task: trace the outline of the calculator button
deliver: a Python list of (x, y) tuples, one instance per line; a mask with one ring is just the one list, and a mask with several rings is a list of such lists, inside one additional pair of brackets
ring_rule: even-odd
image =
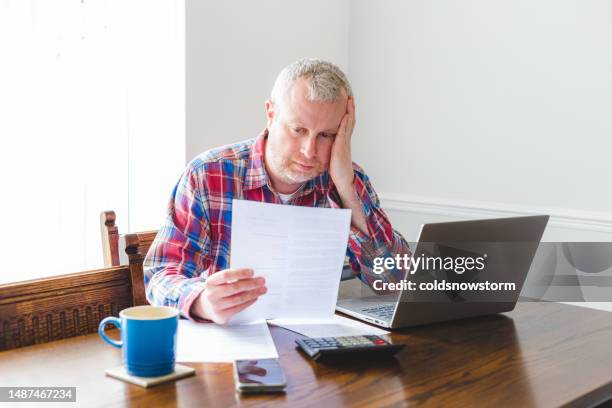
[(386, 342), (385, 341), (381, 339), (376, 339), (378, 340), (374, 340), (374, 344), (379, 345), (384, 345)]

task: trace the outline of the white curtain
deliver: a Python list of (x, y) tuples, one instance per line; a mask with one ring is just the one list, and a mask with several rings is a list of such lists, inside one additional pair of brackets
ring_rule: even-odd
[(112, 1), (90, 0), (0, 0), (0, 173), (1, 181), (0, 218), (0, 284), (101, 267), (102, 257), (98, 219), (101, 210), (116, 210), (120, 232), (157, 229), (161, 223), (168, 196), (184, 165), (185, 156), (184, 103), (184, 2), (176, 0), (134, 0)]

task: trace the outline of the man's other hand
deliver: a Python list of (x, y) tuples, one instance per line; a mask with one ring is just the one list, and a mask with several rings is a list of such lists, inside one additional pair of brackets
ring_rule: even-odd
[(254, 303), (259, 297), (267, 292), (264, 277), (254, 277), (254, 272), (250, 269), (227, 269), (213, 274), (207, 278), (204, 291), (200, 295), (194, 302), (190, 312), (193, 317), (198, 317), (213, 321), (218, 324), (224, 324), (228, 322), (230, 318)]

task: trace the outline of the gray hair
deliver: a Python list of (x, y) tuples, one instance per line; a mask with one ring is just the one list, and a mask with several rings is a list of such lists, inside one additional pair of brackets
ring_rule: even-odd
[(348, 96), (352, 96), (352, 89), (344, 73), (335, 65), (329, 62), (312, 58), (308, 58), (299, 60), (287, 66), (279, 73), (271, 92), (271, 99), (272, 103), (276, 104), (282, 100), (288, 94), (296, 80), (303, 78), (309, 79), (308, 91), (308, 98), (312, 101), (333, 102), (341, 95), (341, 89), (345, 90)]

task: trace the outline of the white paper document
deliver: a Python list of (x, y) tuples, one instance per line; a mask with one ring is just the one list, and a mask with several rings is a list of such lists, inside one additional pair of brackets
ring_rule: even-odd
[(279, 318), (319, 320), (331, 319), (334, 313), (341, 274), (347, 247), (351, 216), (351, 210), (280, 205), (233, 199), (232, 210), (231, 268), (252, 268), (257, 276), (262, 276), (266, 279), (267, 293), (263, 295), (251, 306), (238, 314), (231, 320), (232, 324)]
[(340, 316), (334, 315), (332, 318), (316, 322), (311, 320), (301, 321), (301, 322), (294, 319), (276, 319), (268, 321), (271, 325), (279, 326), (303, 335), (314, 338), (319, 337), (333, 337), (363, 335), (383, 335), (390, 332), (379, 328), (360, 322)]
[(199, 323), (181, 319), (179, 323), (177, 338), (177, 349), (176, 362), (230, 362), (240, 359), (255, 359), (278, 358), (278, 354), (266, 322), (262, 322), (232, 326), (222, 326), (212, 323)]

